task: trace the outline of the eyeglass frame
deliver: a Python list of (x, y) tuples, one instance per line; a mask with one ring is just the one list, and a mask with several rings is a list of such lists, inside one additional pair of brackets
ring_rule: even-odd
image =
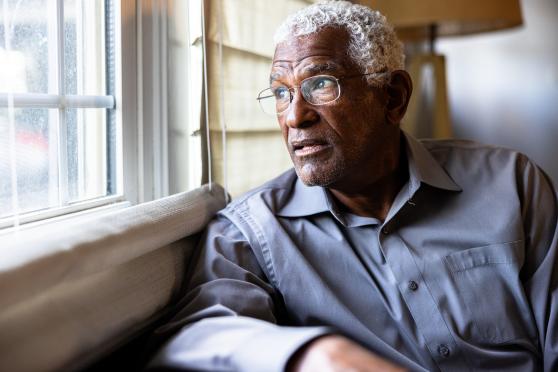
[[(336, 82), (339, 89), (339, 93), (336, 98), (330, 101), (318, 104), (313, 103), (309, 102), (302, 93), (302, 98), (308, 103), (314, 106), (320, 106), (324, 105), (329, 104), (338, 100), (341, 95), (341, 86), (340, 81), (348, 79), (357, 77), (361, 77), (371, 75), (383, 75), (389, 72), (372, 72), (370, 73), (358, 74), (354, 75), (344, 76), (338, 78), (334, 76), (325, 74), (316, 75), (312, 76), (306, 78), (301, 81), (300, 85), (286, 88), (288, 89), (290, 95), (289, 104), (283, 111), (274, 113), (278, 116), (284, 113), (289, 109), (294, 98), (294, 89), (300, 89), (303, 83), (308, 80), (318, 77), (326, 77), (333, 78)], [(264, 89), (258, 93), (258, 97), (255, 99), (260, 103), (260, 107), (264, 113), (269, 115), (273, 115), (266, 112), (262, 107), (261, 100), (275, 97), (275, 95), (273, 94), (263, 97), (259, 97), (265, 91), (273, 89), (270, 87)]]

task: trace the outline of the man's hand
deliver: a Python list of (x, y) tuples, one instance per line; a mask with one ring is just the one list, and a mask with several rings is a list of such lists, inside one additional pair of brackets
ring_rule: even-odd
[(297, 352), (289, 363), (288, 372), (398, 372), (406, 371), (405, 369), (394, 364), (389, 361), (374, 354), (352, 341), (342, 336), (336, 335), (328, 335), (316, 339)]

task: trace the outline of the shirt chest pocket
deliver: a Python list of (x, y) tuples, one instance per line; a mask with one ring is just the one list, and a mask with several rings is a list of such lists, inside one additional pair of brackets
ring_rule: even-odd
[(444, 258), (446, 266), (451, 272), (453, 292), (458, 302), (463, 306), (463, 314), (465, 323), (469, 324), (468, 331), (469, 335), (463, 335), (482, 343), (504, 343), (515, 339), (536, 337), (536, 332), (530, 309), (519, 276), (519, 271), (523, 263), (524, 255), (523, 240), (468, 249), (454, 253)]

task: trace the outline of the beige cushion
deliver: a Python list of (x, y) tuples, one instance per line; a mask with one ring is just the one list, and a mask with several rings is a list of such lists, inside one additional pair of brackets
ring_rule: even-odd
[(173, 298), (180, 286), (184, 273), (184, 265), (187, 257), (195, 246), (195, 238), (184, 238), (201, 231), (216, 211), (225, 206), (223, 189), (215, 185), (210, 192), (208, 185), (196, 190), (76, 222), (52, 224), (0, 236), (0, 370), (25, 371), (49, 371), (61, 369), (91, 360), (118, 343), (147, 323)]

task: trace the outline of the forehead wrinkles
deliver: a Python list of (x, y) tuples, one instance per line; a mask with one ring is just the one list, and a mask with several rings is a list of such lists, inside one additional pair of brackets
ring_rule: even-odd
[(331, 74), (338, 75), (345, 70), (341, 64), (331, 60), (329, 57), (319, 58), (311, 57), (315, 59), (309, 60), (306, 59), (301, 61), (289, 63), (285, 61), (279, 61), (277, 65), (274, 64), (270, 77), (270, 83), (276, 80), (285, 79), (294, 79), (295, 77), (304, 78), (315, 75), (324, 74)]
[[(272, 67), (271, 76), (271, 80), (282, 78), (289, 79), (299, 78), (304, 74), (314, 74), (327, 71), (333, 71), (333, 66), (340, 70), (345, 70), (341, 67), (348, 67), (347, 63), (347, 47), (348, 35), (346, 31), (342, 31), (335, 29), (326, 28), (315, 34), (291, 37), (276, 46)], [(311, 68), (306, 72), (306, 66), (319, 65), (319, 67)]]

